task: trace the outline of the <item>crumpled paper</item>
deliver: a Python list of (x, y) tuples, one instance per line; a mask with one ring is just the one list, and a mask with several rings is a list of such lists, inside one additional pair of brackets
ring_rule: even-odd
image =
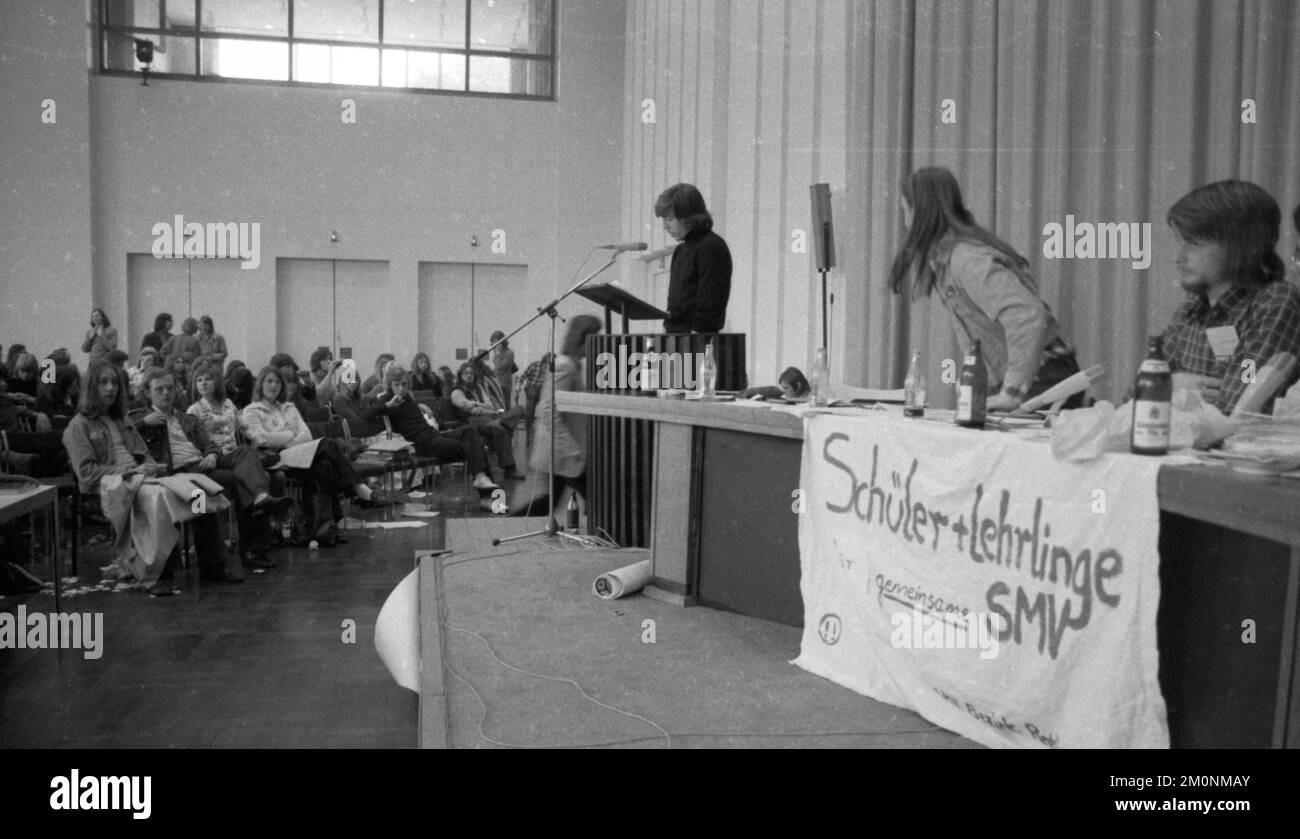
[[(1117, 407), (1104, 399), (1087, 408), (1062, 412), (1053, 422), (1051, 444), (1052, 454), (1060, 461), (1079, 462), (1099, 458), (1105, 451), (1126, 452), (1130, 450), (1133, 405), (1131, 401)], [(1204, 401), (1197, 390), (1175, 390), (1171, 403), (1172, 407), (1170, 451), (1190, 448), (1205, 449), (1227, 437), (1231, 430), (1230, 422), (1218, 409)]]

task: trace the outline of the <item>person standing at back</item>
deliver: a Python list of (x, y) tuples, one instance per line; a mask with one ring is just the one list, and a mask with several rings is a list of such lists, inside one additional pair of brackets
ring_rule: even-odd
[[(515, 353), (509, 346), (508, 341), (503, 341), (492, 353), (493, 374), (502, 394), (503, 406), (507, 410), (511, 408), (511, 400), (513, 387), (513, 376), (518, 370), (515, 360)], [(505, 337), (504, 333), (498, 330), (492, 333), (490, 340), (494, 344)]]
[(118, 336), (117, 331), (101, 308), (94, 308), (91, 313), (90, 326), (82, 346), (82, 351), (88, 353), (90, 357), (90, 363), (106, 359), (107, 355), (117, 348)]
[(162, 348), (172, 336), (173, 317), (168, 313), (164, 312), (158, 314), (155, 319), (154, 331), (145, 335), (140, 347), (151, 347), (161, 353)]

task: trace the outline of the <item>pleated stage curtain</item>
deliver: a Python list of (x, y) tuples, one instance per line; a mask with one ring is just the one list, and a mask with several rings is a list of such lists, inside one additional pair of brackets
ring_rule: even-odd
[[(1093, 394), (1114, 400), (1125, 392), (1145, 349), (1145, 335), (1161, 330), (1181, 300), (1165, 214), (1172, 203), (1197, 185), (1227, 178), (1254, 180), (1277, 197), (1287, 218), (1300, 193), (1300, 4), (1283, 0), (791, 0), (787, 2), (632, 0), (628, 5), (628, 128), (625, 134), (624, 220), (630, 237), (666, 243), (650, 210), (657, 192), (682, 179), (700, 185), (736, 263), (726, 331), (750, 333), (752, 382), (765, 383), (790, 364), (807, 367), (820, 340), (820, 286), (811, 252), (791, 245), (810, 224), (808, 184), (831, 183), (839, 264), (832, 274), (832, 377), (854, 384), (900, 387), (910, 345), (922, 348), (932, 369), (960, 352), (938, 300), (907, 301), (888, 292), (886, 275), (902, 236), (898, 199), (900, 178), (918, 166), (941, 165), (954, 169), (976, 218), (1027, 256), (1082, 365), (1102, 363), (1110, 375)], [(1077, 222), (1150, 224), (1149, 267), (1136, 270), (1129, 259), (1046, 259), (1043, 226)], [(951, 405), (951, 390), (931, 381), (932, 404)], [(1293, 233), (1287, 224), (1278, 250), (1289, 254)], [(654, 100), (656, 120), (646, 122), (645, 99)], [(639, 276), (624, 276), (635, 292)]]

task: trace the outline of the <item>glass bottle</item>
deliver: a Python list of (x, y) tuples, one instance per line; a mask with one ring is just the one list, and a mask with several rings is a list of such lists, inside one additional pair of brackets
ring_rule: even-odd
[(699, 374), (698, 393), (701, 400), (714, 400), (717, 377), (717, 368), (712, 341), (710, 341), (706, 348), (704, 359), (700, 366)]
[(813, 366), (810, 382), (810, 392), (809, 405), (813, 407), (826, 407), (829, 402), (829, 371), (827, 349), (823, 347), (818, 349), (816, 359)]
[(922, 365), (920, 359), (920, 349), (913, 349), (910, 364), (904, 384), (904, 415), (908, 417), (920, 417), (924, 415), (924, 408), (926, 396), (926, 382)]
[(1171, 421), (1172, 379), (1170, 367), (1163, 353), (1163, 336), (1149, 336), (1147, 357), (1140, 366), (1135, 383), (1131, 436), (1131, 451), (1136, 454), (1147, 455), (1165, 455), (1169, 449)]
[(955, 421), (958, 426), (981, 429), (985, 426), (988, 379), (987, 369), (982, 356), (980, 339), (976, 339), (973, 345), (964, 358), (958, 385), (958, 397)]

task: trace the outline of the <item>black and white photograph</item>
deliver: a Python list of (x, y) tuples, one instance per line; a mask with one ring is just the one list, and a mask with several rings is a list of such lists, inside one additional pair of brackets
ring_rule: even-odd
[[(1300, 2), (1261, 0), (3, 0), (0, 32), (0, 748), (104, 757), (120, 750), (766, 749), (1106, 750), (1083, 790), (1097, 811), (1247, 812), (1263, 778), (1240, 762), (1180, 775), (1113, 758), (1121, 750), (1274, 750), (1300, 746)], [(47, 812), (117, 808), (148, 819), (148, 785), (115, 785), (111, 760), (50, 776)]]

